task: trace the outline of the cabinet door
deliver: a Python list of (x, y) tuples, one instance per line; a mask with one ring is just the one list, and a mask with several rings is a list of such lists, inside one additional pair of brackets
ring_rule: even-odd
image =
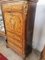
[(14, 22), (10, 13), (6, 12), (4, 14), (4, 18), (6, 30), (14, 32), (14, 27), (13, 29), (14, 23)]
[[(20, 2), (17, 2), (13, 4), (10, 4), (7, 9), (7, 7), (4, 7), (4, 9), (3, 10), (5, 13), (4, 13), (5, 15), (4, 15), (4, 19), (5, 19), (5, 25), (7, 30), (9, 30), (11, 33), (13, 31), (15, 32), (13, 34), (16, 34), (14, 36), (15, 43), (16, 45), (15, 46), (18, 44), (19, 45), (17, 48), (19, 47), (21, 47), (21, 50), (23, 55), (25, 53), (25, 21), (26, 19), (25, 19), (26, 18), (26, 14), (27, 14), (27, 2), (24, 3), (22, 2), (21, 4)], [(21, 42), (21, 46), (19, 42)], [(12, 37), (13, 35), (11, 35)], [(9, 7), (10, 7), (10, 10)], [(16, 41), (19, 41), (19, 42)], [(5, 6), (7, 6), (5, 5)], [(8, 40), (8, 41), (10, 41)], [(6, 10), (5, 9), (6, 9)], [(9, 9), (9, 10), (8, 9)], [(7, 12), (7, 13), (6, 13)], [(8, 35), (8, 34), (7, 34)], [(7, 37), (8, 38), (8, 37)], [(13, 39), (13, 38), (12, 39)], [(14, 41), (13, 41), (14, 42)], [(18, 49), (17, 49), (18, 50)], [(20, 54), (21, 54), (21, 53)]]

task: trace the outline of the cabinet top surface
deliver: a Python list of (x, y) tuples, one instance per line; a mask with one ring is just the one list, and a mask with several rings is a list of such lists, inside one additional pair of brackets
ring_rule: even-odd
[(11, 2), (17, 2), (24, 1), (22, 2), (26, 1), (33, 2), (37, 3), (39, 1), (37, 0), (0, 0), (0, 3), (4, 3)]

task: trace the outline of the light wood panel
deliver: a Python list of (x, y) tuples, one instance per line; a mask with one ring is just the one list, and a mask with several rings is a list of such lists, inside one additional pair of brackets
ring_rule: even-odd
[[(20, 52), (20, 54), (24, 54), (23, 51), (24, 53), (25, 41), (23, 44), (23, 42), (25, 39), (25, 22), (27, 11), (27, 7), (28, 9), (27, 5), (28, 7), (27, 3), (23, 3), (22, 1), (22, 3), (18, 2), (13, 4), (7, 4), (9, 5), (5, 4), (3, 6), (4, 20), (6, 29), (6, 33), (7, 39), (9, 45), (7, 46), (11, 45), (10, 46), (14, 45), (13, 46), (12, 48), (15, 50), (15, 47), (18, 52), (16, 53)], [(21, 51), (22, 51), (22, 52), (21, 53)]]

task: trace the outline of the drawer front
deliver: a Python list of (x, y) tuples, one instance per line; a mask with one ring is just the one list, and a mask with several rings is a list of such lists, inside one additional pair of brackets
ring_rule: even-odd
[(27, 5), (27, 4), (26, 0), (25, 2), (18, 1), (20, 2), (15, 2), (11, 3), (3, 4), (2, 9), (3, 7), (3, 12), (7, 12), (14, 11), (22, 11), (23, 9), (22, 8)]

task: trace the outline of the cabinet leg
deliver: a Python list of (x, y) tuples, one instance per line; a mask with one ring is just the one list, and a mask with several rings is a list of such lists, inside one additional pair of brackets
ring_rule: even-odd
[(8, 43), (6, 38), (6, 47), (9, 48), (7, 44)]

